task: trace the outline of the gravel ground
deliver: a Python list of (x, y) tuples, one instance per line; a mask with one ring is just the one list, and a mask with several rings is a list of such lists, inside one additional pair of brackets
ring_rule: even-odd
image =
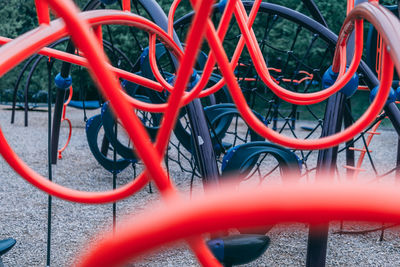
[[(25, 182), (1, 158), (0, 165), (1, 174), (0, 193), (0, 223), (1, 227), (0, 238), (13, 237), (18, 240), (16, 246), (2, 258), (6, 266), (46, 266), (47, 195)], [(78, 253), (87, 248), (89, 241), (96, 237), (96, 233), (102, 229), (112, 229), (112, 205), (84, 205), (67, 202), (59, 199), (53, 199), (51, 266), (70, 266)], [(384, 241), (379, 241), (379, 231), (363, 235), (342, 235), (334, 233), (339, 229), (339, 222), (331, 222), (327, 262), (327, 266), (398, 266), (400, 262), (400, 238), (398, 234), (399, 227), (385, 231)], [(73, 133), (70, 145), (64, 153), (63, 157), (53, 169), (53, 180), (59, 184), (78, 189), (91, 191), (107, 190), (112, 188), (112, 176), (98, 165), (89, 150), (86, 139), (82, 111), (69, 109), (68, 114), (73, 126)], [(0, 124), (5, 135), (18, 155), (40, 174), (47, 176), (47, 112), (29, 112), (29, 127), (23, 127), (23, 113), (18, 111), (15, 125), (10, 125), (10, 111), (4, 108), (0, 112)], [(252, 266), (297, 266), (305, 264), (307, 237), (307, 226), (303, 224), (283, 224), (274, 227), (269, 234), (272, 240), (271, 245), (263, 257), (250, 265)], [(133, 266), (196, 266), (197, 262), (185, 245), (181, 244), (171, 249), (161, 249), (157, 253), (145, 257)], [(380, 174), (394, 167), (397, 142), (396, 133), (389, 129), (381, 130), (381, 135), (373, 139), (371, 149)], [(137, 194), (117, 204), (117, 213), (120, 218), (123, 214), (141, 213), (148, 203), (160, 201), (157, 193), (150, 194), (148, 187)], [(176, 170), (171, 172), (174, 182), (184, 194), (189, 194), (190, 176), (173, 167)], [(380, 226), (380, 224), (365, 224), (345, 222), (345, 230), (366, 229)], [(133, 175), (133, 169), (129, 168), (118, 175), (118, 186), (128, 182)], [(366, 159), (364, 168), (369, 172), (373, 171)], [(196, 189), (202, 185), (198, 178), (195, 183)], [(389, 175), (385, 180), (393, 181), (393, 175)], [(299, 135), (306, 135), (307, 132), (299, 130)], [(343, 167), (344, 163), (341, 158), (338, 165)], [(315, 161), (316, 153), (308, 161)], [(339, 167), (339, 173), (344, 174), (344, 169)], [(97, 115), (98, 111), (93, 111), (89, 113)], [(65, 140), (65, 133), (60, 140)]]

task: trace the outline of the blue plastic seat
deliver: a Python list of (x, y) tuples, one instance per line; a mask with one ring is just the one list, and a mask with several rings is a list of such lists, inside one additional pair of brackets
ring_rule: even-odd
[(269, 154), (277, 160), (281, 168), (283, 178), (287, 174), (295, 174), (300, 175), (301, 169), (301, 161), (295, 154), (295, 153), (285, 148), (278, 145), (262, 141), (251, 142), (233, 147), (234, 148), (229, 149), (223, 159), (221, 168), (222, 174), (226, 174), (234, 172), (238, 172), (242, 175), (247, 175), (255, 165), (261, 154)]
[(78, 108), (79, 109), (83, 109), (85, 106), (85, 109), (97, 109), (101, 107), (100, 102), (96, 100), (91, 101), (87, 101), (71, 100), (68, 105), (70, 107)]
[(7, 238), (9, 239), (0, 240), (0, 257), (2, 256), (6, 253), (16, 244), (16, 240), (12, 238)]
[(208, 246), (213, 253), (216, 258), (225, 266), (230, 266), (235, 265), (246, 264), (258, 258), (265, 252), (268, 247), (270, 243), (269, 237), (262, 235), (233, 235), (210, 240), (207, 243)]

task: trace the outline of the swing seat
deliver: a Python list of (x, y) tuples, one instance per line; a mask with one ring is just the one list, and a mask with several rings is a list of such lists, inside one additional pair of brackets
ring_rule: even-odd
[[(114, 149), (116, 149), (117, 153), (125, 159), (129, 160), (133, 163), (137, 163), (137, 158), (134, 152), (133, 153), (133, 148), (121, 143), (118, 139), (115, 130), (115, 121), (114, 116), (111, 111), (109, 107), (109, 101), (103, 104), (101, 112), (102, 123), (104, 130), (105, 135), (110, 142)], [(160, 118), (158, 114), (152, 113), (151, 115), (152, 121), (155, 125), (154, 126), (146, 125), (146, 119), (141, 119), (150, 137), (153, 141), (155, 140), (159, 129)], [(144, 102), (150, 103), (150, 99), (146, 96), (140, 95), (134, 95), (135, 98)]]
[(1, 240), (0, 241), (0, 257), (4, 255), (6, 253), (16, 244), (16, 240), (12, 238), (7, 239)]
[[(217, 141), (216, 135), (220, 141), (222, 140), (231, 125), (234, 116), (241, 116), (235, 105), (231, 103), (224, 103), (222, 104), (217, 104), (212, 106), (208, 106), (204, 108), (205, 113), (211, 125), (214, 126), (214, 131), (211, 131), (211, 136), (215, 152), (218, 156), (222, 152), (221, 145)], [(260, 136), (252, 130), (250, 128), (250, 141), (262, 141), (265, 139)], [(222, 145), (225, 151), (232, 147), (233, 144), (221, 141)], [(263, 120), (262, 116), (254, 111), (252, 112), (261, 120)]]
[[(251, 142), (233, 147), (226, 153), (222, 160), (221, 173), (222, 178), (227, 178), (230, 173), (239, 173), (240, 176), (245, 177), (252, 171), (261, 155), (268, 154), (274, 157), (278, 162), (281, 172), (281, 177), (289, 180), (293, 175), (298, 176), (301, 174), (301, 161), (294, 152), (291, 151), (278, 145), (263, 141), (259, 141), (255, 142)], [(238, 229), (240, 233), (249, 234), (266, 234), (274, 225), (266, 225), (264, 226), (252, 229)]]
[(90, 150), (97, 161), (103, 167), (108, 171), (112, 173), (119, 173), (129, 166), (132, 162), (125, 159), (119, 159), (115, 161), (106, 157), (106, 156), (102, 154), (99, 148), (97, 140), (101, 127), (103, 127), (101, 115), (99, 114), (90, 118), (86, 123), (86, 134)]
[(79, 109), (83, 109), (85, 105), (85, 109), (97, 109), (101, 107), (99, 101), (95, 100), (87, 101), (71, 100), (68, 105), (68, 106), (73, 107)]
[(251, 142), (233, 147), (229, 150), (223, 158), (221, 170), (223, 175), (234, 172), (238, 172), (242, 175), (248, 175), (257, 162), (261, 154), (270, 154), (277, 160), (281, 168), (283, 177), (287, 174), (293, 174), (300, 175), (301, 171), (301, 162), (294, 152), (272, 143), (261, 141)]
[[(222, 138), (230, 126), (234, 116), (240, 116), (240, 112), (236, 108), (235, 104), (231, 103), (223, 103), (205, 107), (204, 110), (206, 115), (209, 119), (211, 125), (215, 125), (215, 132), (218, 137)], [(252, 141), (260, 141), (265, 139), (263, 138), (251, 130), (250, 132)], [(252, 112), (261, 120), (263, 120), (262, 116), (254, 111)], [(212, 135), (213, 137), (213, 132)]]
[(264, 235), (233, 235), (231, 236), (221, 237), (221, 238), (210, 240), (207, 243), (208, 246), (213, 253), (216, 258), (225, 266), (230, 266), (235, 265), (246, 264), (253, 261), (261, 256), (265, 252), (268, 247), (270, 243), (270, 238)]

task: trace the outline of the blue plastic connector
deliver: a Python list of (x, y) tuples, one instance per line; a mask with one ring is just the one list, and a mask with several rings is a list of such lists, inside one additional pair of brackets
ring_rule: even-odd
[(221, 239), (215, 239), (207, 241), (207, 244), (210, 249), (219, 262), (223, 262), (224, 260), (224, 241)]
[[(340, 91), (342, 93), (348, 98), (349, 98), (357, 91), (359, 83), (359, 78), (358, 73), (355, 73), (351, 79), (349, 81)], [(324, 74), (322, 78), (322, 85), (324, 89), (328, 88), (334, 84), (338, 76), (338, 73), (337, 73), (332, 70), (332, 66), (330, 66), (326, 72)]]
[(301, 160), (295, 153), (294, 155), (296, 156), (299, 168), (300, 171), (302, 171), (303, 160)]
[(397, 88), (395, 94), (396, 92), (396, 101), (400, 101), (400, 87)]
[[(187, 89), (190, 91), (192, 89), (193, 89), (200, 79), (200, 77), (195, 69), (193, 72), (190, 79), (188, 83)], [(167, 82), (172, 85), (174, 85), (176, 77), (175, 74), (167, 79)]]
[(58, 89), (67, 90), (72, 84), (72, 80), (71, 76), (65, 77), (67, 78), (62, 77), (60, 73), (56, 75), (55, 80), (55, 84)]
[(123, 79), (121, 82), (121, 87), (124, 88), (125, 88), (128, 82), (128, 81)]
[(224, 156), (222, 160), (222, 164), (221, 169), (222, 173), (224, 171), (229, 161), (233, 156), (236, 151), (240, 145), (238, 146), (236, 146), (229, 149)]
[(171, 85), (174, 85), (176, 77), (175, 75), (170, 76), (172, 77), (167, 78), (167, 82)]
[[(385, 105), (392, 103), (396, 101), (396, 93), (394, 89), (392, 88), (391, 88)], [(369, 99), (371, 103), (374, 100), (378, 92), (379, 86), (377, 86), (371, 90)]]
[(149, 47), (146, 47), (142, 52), (142, 54), (140, 56), (140, 65), (143, 65), (144, 64), (144, 60), (148, 57), (149, 53)]
[(200, 79), (200, 77), (195, 69), (194, 71), (193, 69), (193, 72), (188, 84), (188, 87), (187, 87), (189, 90), (193, 89)]
[(227, 3), (227, 0), (222, 0), (217, 4), (218, 10), (219, 8), (220, 13), (223, 13)]

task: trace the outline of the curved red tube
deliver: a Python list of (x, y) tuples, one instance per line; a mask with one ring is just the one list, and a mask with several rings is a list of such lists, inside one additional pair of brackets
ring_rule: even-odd
[[(363, 30), (362, 23), (356, 23), (356, 28), (355, 32), (356, 40), (356, 50), (351, 64), (344, 76), (340, 75), (335, 84), (328, 88), (318, 92), (312, 93), (298, 93), (290, 91), (278, 85), (269, 73), (269, 72), (264, 60), (257, 60), (263, 57), (254, 34), (251, 28), (260, 5), (262, 1), (255, 1), (249, 19), (244, 9), (243, 4), (239, 1), (236, 6), (235, 13), (238, 19), (238, 24), (241, 30), (242, 34), (231, 62), (232, 68), (236, 66), (237, 62), (246, 42), (248, 47), (257, 71), (262, 79), (272, 91), (284, 100), (291, 103), (299, 105), (308, 105), (317, 103), (327, 98), (339, 90), (348, 82), (355, 72), (361, 59), (362, 52)], [(205, 86), (215, 62), (211, 51), (208, 57), (204, 71), (199, 83), (191, 92), (196, 92), (191, 98), (185, 99), (184, 103), (187, 104), (189, 100), (193, 100), (195, 96), (204, 97), (216, 92), (225, 84), (223, 78), (221, 81), (209, 88), (201, 91)], [(175, 0), (172, 11), (170, 10), (169, 16), (170, 20), (179, 2)], [(230, 21), (221, 19), (220, 27), (227, 27)], [(168, 90), (172, 90), (170, 86), (164, 83), (156, 76), (157, 80), (163, 84)], [(157, 65), (152, 65), (153, 72), (158, 73)], [(222, 34), (221, 42), (224, 35), (224, 31), (218, 31), (218, 35)], [(234, 12), (226, 7), (224, 15), (228, 12)], [(169, 21), (169, 31), (172, 30), (171, 21)], [(346, 47), (345, 42), (341, 42), (340, 46)], [(208, 19), (209, 28), (213, 25)], [(228, 4), (236, 1), (231, 1)], [(344, 51), (345, 49), (339, 50)]]
[(173, 90), (173, 86), (167, 82), (161, 74), (157, 65), (156, 54), (156, 38), (154, 34), (149, 34), (149, 60), (151, 69), (155, 78), (163, 87), (164, 88), (170, 92)]
[(388, 94), (390, 90), (393, 73), (393, 62), (385, 49), (383, 60), (383, 76), (378, 93), (380, 99), (376, 98), (371, 105), (359, 120), (350, 127), (339, 133), (326, 137), (314, 140), (301, 140), (284, 136), (270, 129), (259, 120), (258, 120), (249, 107), (245, 99), (230, 67), (228, 59), (216, 35), (215, 31), (208, 29), (207, 34), (208, 41), (211, 47), (214, 51), (219, 65), (237, 108), (248, 125), (259, 134), (271, 141), (287, 147), (306, 150), (313, 149), (321, 149), (330, 147), (346, 141), (350, 139), (360, 132), (372, 122), (376, 117), (385, 104)]
[[(126, 197), (139, 190), (147, 183), (148, 179), (144, 174), (134, 181), (114, 191), (104, 192), (83, 192), (66, 188), (53, 183), (32, 170), (22, 161), (18, 157), (12, 150), (8, 144), (2, 132), (0, 130), (0, 139), (2, 140), (0, 146), (0, 152), (6, 160), (21, 176), (34, 185), (50, 194), (67, 200), (88, 203), (98, 203), (113, 202)], [(65, 27), (61, 19), (51, 23), (50, 26), (40, 28), (26, 34), (14, 40), (0, 48), (0, 52), (3, 55), (0, 60), (0, 76), (8, 70), (35, 51), (39, 50), (44, 45), (62, 37), (65, 33)], [(86, 51), (92, 48), (86, 47), (86, 50), (82, 50), (90, 63), (89, 56), (96, 57), (98, 64), (95, 64), (101, 72), (107, 72), (107, 68), (101, 68), (108, 62), (97, 57), (102, 54), (102, 51), (94, 52)], [(158, 172), (155, 179), (159, 181), (163, 188), (168, 187), (169, 179), (158, 162), (159, 167), (150, 168)], [(136, 117), (136, 122), (130, 125), (136, 132), (140, 131), (141, 123)], [(149, 152), (154, 150), (148, 139), (138, 141), (142, 143), (148, 143), (144, 150)], [(85, 13), (94, 20), (100, 21), (103, 19), (98, 17), (96, 13)], [(149, 153), (146, 160), (157, 161), (158, 157)], [(132, 112), (130, 106), (125, 106), (126, 112), (125, 117)], [(108, 88), (119, 88), (119, 83), (113, 79), (116, 83)], [(75, 8), (68, 9), (70, 13), (74, 12)], [(113, 90), (114, 95), (122, 90)], [(93, 35), (92, 44), (97, 42)], [(143, 129), (143, 136), (146, 136), (147, 132)], [(122, 13), (129, 17), (128, 13), (122, 11)], [(108, 16), (111, 17), (113, 12), (109, 12)], [(101, 76), (104, 78), (102, 82), (106, 81), (105, 76)], [(81, 43), (83, 39), (78, 38)], [(86, 42), (85, 46), (90, 46)]]
[(62, 148), (58, 150), (58, 158), (61, 159), (62, 159), (62, 153), (68, 146), (70, 142), (72, 135), (72, 125), (71, 121), (67, 118), (63, 118), (62, 117), (61, 122), (66, 121), (68, 123), (69, 131), (69, 132), (66, 142)]
[[(245, 102), (242, 98), (240, 90), (234, 89), (235, 85), (234, 78), (231, 77), (230, 86), (234, 88), (232, 91), (236, 102), (240, 111), (244, 114), (245, 119), (258, 131), (271, 140), (290, 147), (316, 149), (335, 145), (346, 140), (366, 126), (368, 120), (375, 117), (373, 110), (381, 108), (384, 102), (386, 90), (383, 88), (379, 91), (378, 96), (373, 104), (361, 120), (365, 124), (356, 124), (340, 134), (317, 140), (309, 140), (305, 141), (301, 140), (294, 140), (280, 136), (275, 133), (270, 131), (256, 119), (248, 109)], [(48, 187), (49, 193), (72, 200), (76, 200), (84, 202), (92, 202), (97, 203), (102, 201), (110, 201), (110, 199), (115, 200), (115, 198), (109, 195), (105, 198), (101, 193), (96, 200), (93, 200), (93, 195), (89, 194), (84, 197), (80, 194), (75, 195), (72, 197), (60, 192), (61, 188), (55, 188), (49, 189), (48, 184), (36, 181), (35, 183), (40, 183), (42, 189)], [(21, 176), (27, 177), (31, 175), (31, 170), (24, 168), (20, 161), (16, 159), (16, 155), (11, 155), (8, 146), (5, 142), (2, 142), (1, 150), (4, 156), (7, 158), (13, 159), (13, 166), (17, 168), (24, 169), (24, 171), (20, 171)], [(27, 34), (23, 37), (27, 39), (44, 38), (42, 37), (38, 38), (37, 36), (50, 36), (57, 37), (62, 35), (61, 31), (62, 25), (58, 24), (59, 30), (55, 31), (48, 27), (48, 29), (41, 29), (38, 31)], [(225, 69), (224, 71), (227, 77), (233, 73), (229, 68), (229, 64), (225, 58), (221, 58), (222, 52), (218, 55), (221, 66), (225, 65)], [(20, 45), (21, 52), (16, 55), (14, 53), (14, 60), (17, 58), (19, 60), (29, 53), (27, 46), (25, 48), (19, 43), (15, 41), (13, 44)], [(162, 147), (165, 147), (169, 134), (163, 135), (159, 134), (162, 142), (156, 144), (165, 144), (163, 145), (157, 146), (160, 150), (158, 151), (163, 151)], [(213, 50), (218, 46), (218, 41), (215, 35), (214, 37), (212, 32), (209, 31), (210, 44), (214, 43)], [(171, 127), (165, 127), (166, 130), (160, 132), (167, 133), (171, 131), (167, 128), (171, 129), (174, 123), (174, 119), (165, 119), (165, 123)], [(13, 64), (15, 64), (15, 61), (9, 59), (13, 57), (12, 56), (6, 60), (8, 56), (5, 56), (2, 63), (9, 67)], [(124, 194), (120, 193), (119, 197), (123, 196), (127, 192), (140, 187), (133, 186), (134, 183), (129, 185), (130, 187), (125, 188)], [(30, 45), (31, 49), (39, 49), (40, 45), (44, 45), (43, 42), (38, 42)], [(390, 78), (386, 75), (381, 85), (383, 87), (388, 86)], [(172, 100), (175, 101), (176, 107), (179, 106), (179, 97), (171, 97)], [(168, 182), (161, 182), (162, 188), (168, 188)], [(385, 63), (386, 69), (391, 69), (391, 62)], [(117, 16), (112, 11), (109, 17)], [(147, 152), (149, 162), (155, 162), (149, 159), (151, 158)], [(57, 22), (55, 22), (53, 27), (57, 28)], [(384, 71), (385, 74), (390, 76), (389, 72)], [(145, 182), (140, 180), (141, 183), (137, 182), (137, 184), (142, 184)], [(121, 95), (114, 98), (116, 99), (120, 99)], [(8, 50), (3, 47), (1, 51)], [(161, 173), (159, 168), (156, 172)], [(380, 108), (376, 103), (381, 104)], [(136, 127), (132, 126), (131, 131)], [(98, 17), (97, 22), (101, 20)], [(2, 71), (6, 71), (5, 67)], [(169, 118), (173, 117), (171, 114)], [(47, 38), (46, 41), (50, 41)], [(117, 192), (113, 192), (117, 195)], [(104, 197), (104, 200), (100, 199)], [(2, 136), (4, 140), (4, 136)]]
[[(169, 35), (161, 31), (154, 25), (143, 20), (146, 25), (138, 26), (148, 30), (153, 44), (155, 33), (181, 60), (174, 88), (165, 109), (165, 113), (155, 146), (150, 142), (150, 138), (139, 120), (132, 111), (131, 101), (122, 92), (116, 76), (110, 72), (106, 58), (98, 41), (89, 30), (89, 23), (77, 15), (78, 11), (71, 1), (48, 0), (49, 4), (64, 20), (76, 44), (83, 52), (94, 78), (105, 97), (109, 99), (113, 108), (134, 144), (136, 151), (146, 166), (146, 172), (141, 174), (134, 182), (112, 192), (97, 193), (81, 192), (73, 190), (54, 184), (37, 174), (21, 161), (8, 144), (0, 129), (0, 152), (11, 166), (27, 180), (39, 188), (51, 194), (70, 200), (88, 203), (100, 203), (117, 200), (128, 195), (143, 186), (151, 176), (169, 205), (157, 213), (158, 219), (156, 224), (153, 217), (154, 212), (123, 228), (124, 232), (113, 241), (106, 239), (82, 262), (88, 266), (106, 266), (125, 262), (128, 258), (166, 242), (171, 242), (177, 239), (186, 238), (202, 264), (209, 266), (215, 265), (216, 261), (199, 236), (203, 232), (214, 231), (230, 227), (245, 227), (280, 221), (294, 220), (306, 221), (315, 223), (332, 219), (383, 220), (400, 221), (400, 215), (398, 191), (391, 186), (382, 188), (353, 185), (316, 184), (312, 185), (285, 185), (285, 188), (274, 188), (237, 192), (231, 188), (192, 202), (178, 198), (175, 190), (161, 165), (161, 161), (180, 108), (185, 100), (197, 95), (193, 92), (185, 94), (186, 85), (190, 77), (197, 53), (205, 31), (214, 54), (240, 112), (247, 123), (263, 136), (279, 144), (300, 149), (321, 149), (336, 145), (349, 139), (362, 130), (374, 119), (384, 105), (390, 89), (393, 72), (393, 63), (385, 47), (383, 55), (383, 73), (380, 89), (373, 103), (359, 121), (341, 133), (317, 140), (300, 140), (284, 137), (270, 130), (257, 119), (247, 105), (233, 73), (234, 64), (229, 62), (221, 44), (221, 40), (224, 34), (224, 24), (220, 25), (222, 30), (217, 33), (208, 19), (206, 24), (203, 20), (209, 16), (212, 0), (197, 1), (194, 21), (189, 33), (184, 56), (176, 49)], [(346, 37), (341, 39), (335, 64), (340, 70), (340, 77), (333, 87), (314, 95), (298, 95), (281, 90), (270, 77), (265, 64), (256, 60), (260, 53), (249, 19), (241, 2), (229, 1), (236, 4), (235, 14), (237, 18), (247, 45), (258, 70), (267, 84), (276, 89), (275, 93), (288, 101), (296, 101), (303, 104), (313, 101), (321, 101), (343, 82), (358, 64), (358, 54), (362, 49), (362, 31), (357, 30), (363, 25), (360, 19), (355, 20), (356, 30), (356, 56), (348, 72), (344, 73), (344, 52)], [(28, 33), (1, 48), (0, 76), (32, 53), (39, 50), (53, 39), (62, 37), (66, 32), (63, 24), (59, 21)], [(92, 24), (96, 25), (107, 20), (125, 22), (123, 15), (108, 10), (103, 17), (92, 15)], [(229, 22), (231, 13), (227, 12), (225, 21)], [(38, 15), (44, 20), (44, 15)], [(159, 224), (161, 218), (164, 224)]]
[[(286, 184), (282, 186), (268, 186), (239, 190), (229, 187), (214, 191), (206, 196), (191, 200), (179, 200), (168, 205), (150, 209), (147, 213), (140, 216), (127, 218), (115, 235), (108, 234), (105, 239), (94, 245), (90, 252), (83, 257), (80, 267), (107, 266), (119, 266), (136, 257), (155, 248), (190, 236), (232, 228), (254, 227), (279, 222), (299, 222), (318, 223), (335, 220), (400, 222), (400, 204), (399, 187), (391, 185), (365, 185), (354, 183), (331, 183), (327, 182), (311, 184)], [(331, 179), (327, 177), (320, 179), (326, 181)], [(157, 220), (154, 220), (154, 214), (157, 214)]]
[(182, 0), (174, 0), (170, 7), (168, 15), (168, 30), (167, 32), (169, 36), (173, 37), (174, 27), (174, 17), (176, 10), (179, 5), (181, 1)]
[[(114, 67), (110, 65), (109, 67), (111, 71), (115, 73), (119, 77), (147, 88), (161, 92), (163, 88), (160, 84), (151, 80), (130, 72)], [(65, 52), (50, 48), (42, 48), (36, 53), (46, 56), (60, 60), (84, 67), (88, 67), (88, 63), (85, 58), (77, 55), (71, 54)], [(8, 44), (12, 39), (0, 36), (0, 45)], [(133, 106), (137, 108), (135, 103)], [(164, 107), (161, 111), (165, 109)], [(160, 111), (159, 109), (156, 110)]]
[(70, 102), (72, 98), (73, 94), (73, 90), (72, 86), (70, 86), (69, 91), (69, 95), (68, 99), (64, 102), (63, 107), (61, 122), (66, 121), (68, 124), (69, 128), (69, 132), (67, 140), (65, 144), (62, 148), (58, 150), (58, 158), (61, 159), (62, 159), (62, 153), (67, 147), (68, 146), (71, 139), (72, 133), (72, 126), (71, 121), (67, 118), (66, 117), (66, 110), (67, 106)]
[[(330, 87), (321, 91), (313, 93), (297, 93), (281, 87), (274, 82), (269, 73), (264, 60), (259, 60), (263, 58), (262, 53), (253, 31), (244, 26), (247, 19), (247, 16), (243, 4), (239, 1), (235, 10), (235, 15), (239, 22), (238, 24), (243, 35), (246, 41), (246, 45), (248, 46), (248, 50), (253, 61), (258, 74), (265, 84), (277, 95), (289, 103), (301, 105), (308, 104), (317, 103), (327, 98), (338, 91), (347, 83), (357, 70), (362, 55), (363, 41), (363, 25), (361, 20), (356, 20), (355, 35), (355, 43), (356, 41), (354, 56), (352, 61), (348, 70), (342, 78), (340, 78)], [(341, 43), (340, 46), (345, 46), (345, 43)]]
[[(0, 60), (0, 64), (4, 67), (0, 71), (0, 75), (2, 75), (14, 66), (29, 56), (35, 51), (39, 50), (44, 46), (66, 35), (67, 33), (65, 26), (60, 19), (51, 23), (50, 27), (42, 27), (32, 31), (16, 39), (9, 44), (4, 45), (1, 49), (6, 54), (10, 56)], [(103, 24), (116, 24), (121, 23), (142, 29), (150, 33), (156, 34), (159, 40), (163, 42), (178, 59), (182, 57), (182, 53), (171, 38), (156, 25), (145, 19), (131, 13), (112, 10), (98, 10), (81, 13), (80, 18), (87, 20), (93, 26), (97, 26)], [(117, 71), (121, 78), (125, 78), (149, 88), (159, 91), (163, 91), (163, 87), (154, 82), (139, 76), (110, 66), (112, 70)], [(123, 95), (124, 99), (128, 100), (131, 105), (136, 108), (151, 112), (163, 112), (166, 108), (166, 104), (155, 104), (145, 103), (136, 99), (132, 98), (127, 95)], [(54, 50), (43, 48), (46, 53), (52, 52), (54, 57), (58, 58), (62, 57), (63, 60), (73, 60), (73, 63), (88, 67), (87, 61), (80, 57)], [(5, 38), (2, 38), (3, 43), (9, 40)], [(186, 97), (192, 97), (193, 92)], [(23, 38), (26, 42), (21, 42)], [(40, 39), (40, 43), (36, 42)], [(15, 54), (18, 50), (18, 55)]]
[[(136, 114), (132, 112), (129, 103), (122, 98), (121, 89), (117, 79), (107, 68), (106, 64), (107, 60), (102, 50), (95, 37), (89, 30), (89, 25), (77, 16), (78, 11), (71, 1), (52, 0), (48, 0), (48, 2), (58, 15), (62, 16), (68, 28), (72, 35), (72, 38), (77, 47), (82, 50), (89, 63), (92, 76), (105, 97), (110, 100), (113, 110), (117, 114), (134, 145), (137, 153), (146, 167), (146, 171), (151, 177), (163, 195), (167, 200), (171, 197), (176, 196), (175, 191), (165, 171), (161, 165), (161, 157), (167, 144), (180, 107), (179, 103), (188, 82), (198, 49), (201, 43), (205, 29), (202, 19), (208, 16), (211, 10), (212, 0), (204, 0), (200, 6), (195, 16), (187, 44), (187, 55), (182, 59), (182, 63), (186, 68), (180, 67), (174, 89), (171, 95), (169, 103), (161, 128), (157, 137), (157, 149), (153, 146), (147, 133)], [(216, 260), (208, 249), (199, 237), (192, 237), (188, 241), (200, 261), (204, 264), (210, 266), (214, 264)], [(2, 150), (2, 153), (9, 153), (14, 151)], [(21, 51), (17, 51), (16, 55), (21, 57)], [(36, 183), (37, 176), (31, 177)], [(39, 38), (36, 42), (41, 43)], [(26, 168), (18, 171), (25, 171)]]
[[(82, 192), (65, 188), (49, 182), (47, 179), (36, 173), (20, 160), (16, 154), (12, 150), (7, 143), (4, 135), (0, 132), (1, 145), (0, 150), (3, 156), (16, 171), (31, 183), (50, 194), (67, 200), (88, 203), (98, 203), (113, 202), (126, 197), (140, 190), (147, 182), (146, 174), (142, 174), (134, 181), (114, 191), (106, 192)], [(0, 51), (12, 59), (9, 59), (5, 56), (0, 59), (1, 71), (5, 72), (19, 61), (28, 56), (33, 51), (37, 51), (43, 46), (55, 39), (62, 37), (65, 31), (64, 25), (59, 20), (51, 23), (51, 27), (41, 28), (25, 35), (25, 42), (21, 42), (22, 37), (18, 38), (10, 43), (2, 47)], [(113, 21), (118, 18), (119, 22), (124, 18), (137, 18), (137, 16), (124, 12), (121, 16), (121, 12), (109, 11), (106, 17), (105, 12), (98, 11), (87, 14), (87, 17), (90, 17), (93, 24), (100, 23), (106, 19)], [(169, 135), (163, 135), (164, 142), (157, 142), (157, 148), (161, 152), (166, 145)], [(33, 40), (40, 40), (46, 35), (46, 42), (35, 43)], [(17, 46), (21, 51), (13, 50)], [(161, 185), (165, 188), (166, 184)], [(175, 108), (179, 107), (171, 105)], [(165, 108), (168, 106), (165, 104)]]

